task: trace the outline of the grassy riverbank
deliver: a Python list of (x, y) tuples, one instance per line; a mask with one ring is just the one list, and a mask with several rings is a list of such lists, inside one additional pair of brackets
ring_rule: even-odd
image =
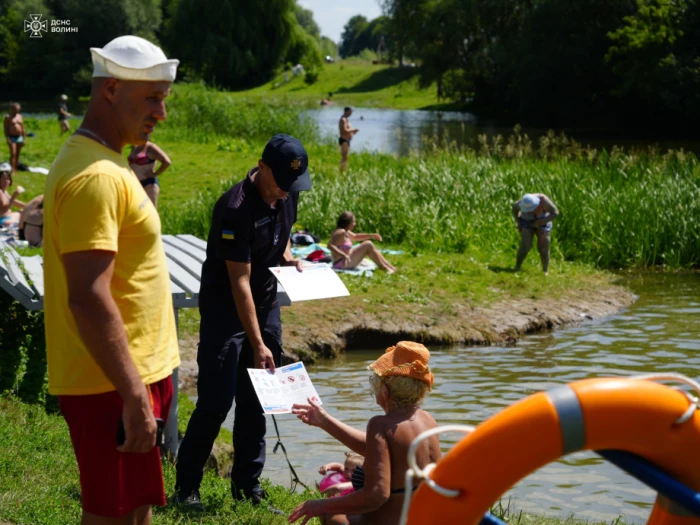
[[(176, 85), (168, 102), (168, 119), (156, 132), (153, 139), (170, 155), (174, 165), (161, 179), (160, 211), (165, 232), (207, 236), (212, 206), (224, 189), (241, 179), (256, 162), (269, 135), (282, 131), (298, 135), (308, 147), (315, 189), (301, 196), (299, 222), (326, 240), (340, 212), (348, 208), (358, 215), (358, 231), (380, 231), (385, 239), (381, 246), (402, 250), (404, 255), (389, 256), (401, 273), (389, 276), (378, 273), (372, 279), (343, 276), (352, 296), (326, 304), (318, 312), (314, 305), (299, 305), (285, 311), (285, 337), (299, 354), (312, 350), (328, 353), (327, 334), (338, 327), (394, 326), (393, 335), (438, 334), (432, 342), (491, 341), (499, 339), (473, 319), (472, 310), (493, 305), (506, 309), (522, 300), (535, 301), (529, 308), (539, 308), (537, 301), (554, 297), (563, 306), (586, 294), (595, 299), (596, 291), (611, 290), (613, 276), (597, 270), (662, 265), (673, 269), (700, 265), (700, 165), (694, 156), (682, 153), (603, 151), (586, 150), (562, 137), (549, 136), (535, 144), (523, 135), (504, 141), (481, 142), (471, 149), (459, 149), (449, 144), (432, 143), (422, 154), (405, 157), (352, 152), (349, 172), (339, 175), (337, 146), (320, 138), (312, 122), (300, 116), (301, 107), (271, 101), (265, 105), (237, 94), (221, 93), (196, 85)], [(563, 213), (554, 226), (550, 277), (541, 275), (536, 249), (531, 252), (521, 273), (511, 273), (519, 238), (510, 213), (510, 204), (529, 190), (548, 193)], [(35, 132), (22, 153), (25, 163), (49, 167), (66, 136), (60, 137), (56, 121), (28, 120), (28, 129)], [(27, 187), (29, 196), (42, 192), (45, 176), (20, 172), (15, 181)], [(184, 332), (196, 333), (199, 318), (191, 310), (182, 316)]]
[[(2, 446), (0, 457), (0, 524), (71, 525), (78, 523), (80, 514), (80, 489), (78, 473), (67, 428), (61, 415), (48, 414), (39, 406), (25, 404), (15, 400), (0, 397), (0, 442)], [(235, 505), (230, 495), (230, 482), (209, 471), (204, 478), (201, 492), (205, 511), (201, 513), (193, 513), (169, 507), (155, 508), (154, 525), (206, 524), (211, 525), (227, 524), (270, 525), (287, 523), (286, 516), (277, 516), (268, 512), (264, 506), (257, 508), (245, 503)], [(497, 505), (493, 512), (505, 518), (510, 525), (575, 525), (581, 523), (570, 518), (561, 519), (514, 512), (507, 506)], [(267, 486), (271, 504), (288, 513), (298, 504), (308, 498), (318, 497), (317, 493), (291, 493), (282, 486)], [(169, 463), (163, 462), (167, 494), (172, 494), (175, 478), (175, 470)], [(319, 522), (314, 519), (310, 523), (315, 525)]]
[(455, 103), (438, 102), (436, 84), (425, 87), (419, 85), (417, 68), (391, 66), (384, 64), (376, 64), (358, 57), (353, 57), (324, 65), (316, 82), (310, 85), (305, 83), (303, 75), (295, 77), (288, 73), (286, 82), (283, 72), (267, 84), (247, 91), (237, 92), (235, 96), (274, 99), (287, 102), (291, 101), (318, 108), (321, 98), (328, 98), (328, 93), (333, 93), (332, 99), (333, 105), (341, 108), (345, 106), (393, 108), (398, 109), (455, 109)]

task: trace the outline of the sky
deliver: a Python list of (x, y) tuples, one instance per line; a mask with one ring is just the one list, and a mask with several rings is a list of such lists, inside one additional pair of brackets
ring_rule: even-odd
[(371, 20), (381, 15), (381, 11), (378, 0), (297, 0), (299, 5), (313, 12), (315, 20), (319, 26), (323, 36), (327, 36), (337, 43), (339, 42), (345, 25), (350, 18), (356, 15), (360, 14)]

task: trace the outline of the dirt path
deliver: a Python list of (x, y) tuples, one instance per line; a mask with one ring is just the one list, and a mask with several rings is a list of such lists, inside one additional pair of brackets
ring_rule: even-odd
[[(487, 307), (473, 307), (455, 303), (450, 313), (433, 311), (428, 307), (391, 308), (379, 313), (367, 314), (361, 306), (348, 300), (340, 299), (331, 304), (320, 302), (299, 303), (284, 311), (283, 316), (285, 350), (290, 363), (300, 359), (311, 363), (317, 356), (336, 357), (339, 353), (357, 348), (372, 348), (383, 349), (401, 340), (414, 340), (422, 342), (428, 346), (459, 345), (516, 344), (518, 339), (528, 333), (570, 325), (614, 314), (633, 303), (635, 296), (628, 290), (619, 286), (609, 286), (592, 290), (570, 290), (563, 298), (534, 300), (527, 298), (497, 302)], [(180, 369), (180, 387), (191, 390), (196, 384), (196, 337), (186, 337), (180, 341), (183, 362)]]

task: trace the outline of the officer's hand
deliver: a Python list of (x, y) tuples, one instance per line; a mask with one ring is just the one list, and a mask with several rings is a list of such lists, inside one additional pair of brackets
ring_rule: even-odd
[(283, 265), (286, 266), (292, 266), (296, 267), (297, 271), (301, 272), (303, 271), (302, 260), (298, 259), (292, 259), (290, 260), (284, 261)]
[(275, 371), (275, 365), (273, 355), (269, 348), (268, 349), (264, 344), (259, 350), (254, 352), (254, 364), (255, 368), (265, 369), (266, 368), (270, 370), (273, 374)]

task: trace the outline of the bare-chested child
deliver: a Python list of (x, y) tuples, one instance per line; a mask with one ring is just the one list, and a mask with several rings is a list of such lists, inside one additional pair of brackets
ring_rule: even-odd
[(359, 132), (359, 128), (353, 128), (348, 120), (352, 113), (352, 109), (349, 107), (345, 107), (343, 116), (340, 118), (339, 125), (339, 143), (341, 150), (341, 158), (340, 169), (344, 172), (347, 167), (348, 153), (349, 153), (350, 143), (355, 134)]
[[(394, 525), (399, 523), (404, 490), (415, 490), (416, 486), (404, 487), (405, 472), (408, 468), (407, 453), (412, 442), (421, 432), (437, 427), (434, 418), (419, 407), (433, 384), (433, 375), (428, 367), (429, 352), (425, 346), (414, 342), (400, 342), (369, 366), (371, 390), (385, 414), (371, 418), (365, 432), (353, 428), (332, 417), (320, 406), (309, 401), (309, 405), (294, 405), (293, 411), (304, 423), (321, 428), (355, 452), (365, 457), (363, 479), (353, 484), (357, 490), (351, 494), (335, 498), (307, 501), (293, 510), (288, 521), (293, 523), (301, 519), (304, 525), (313, 517), (321, 517), (323, 523)], [(417, 465), (422, 468), (440, 459), (441, 453), (437, 435), (420, 443), (416, 452)]]
[(23, 119), (20, 113), (21, 107), (19, 103), (11, 102), (9, 114), (5, 115), (4, 120), (4, 133), (10, 152), (10, 162), (13, 174), (16, 174), (21, 149), (26, 141), (26, 134)]

